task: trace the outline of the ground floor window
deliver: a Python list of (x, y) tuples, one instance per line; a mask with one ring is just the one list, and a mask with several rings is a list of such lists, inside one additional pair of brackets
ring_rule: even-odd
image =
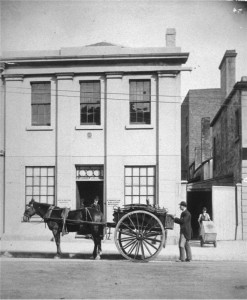
[(146, 204), (146, 200), (148, 199), (151, 205), (155, 204), (155, 166), (126, 166), (125, 169), (125, 204), (135, 204), (137, 203), (142, 204)]
[(38, 202), (51, 204), (55, 204), (55, 168), (53, 167), (38, 167), (34, 166), (36, 167), (26, 167), (26, 171), (25, 178), (26, 176), (25, 187), (25, 199), (27, 205), (32, 199), (33, 199)]

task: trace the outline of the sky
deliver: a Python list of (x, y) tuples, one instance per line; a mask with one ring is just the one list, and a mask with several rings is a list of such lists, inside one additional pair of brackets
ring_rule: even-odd
[(182, 72), (182, 87), (181, 94), (182, 98), (186, 95), (189, 89), (220, 88), (220, 73), (218, 67), (226, 50), (234, 50), (238, 53), (236, 63), (237, 67), (236, 76), (237, 81), (241, 80), (241, 76), (247, 76), (247, 1), (201, 1), (131, 0), (89, 0), (43, 1), (39, 0), (27, 1), (6, 1), (0, 0), (1, 6), (1, 51), (43, 50), (57, 50), (63, 47), (75, 47), (87, 45), (103, 41), (128, 47), (165, 47), (165, 36), (167, 28), (176, 28), (176, 45), (182, 48), (182, 52), (189, 52), (190, 56), (185, 66), (193, 68), (191, 72)]

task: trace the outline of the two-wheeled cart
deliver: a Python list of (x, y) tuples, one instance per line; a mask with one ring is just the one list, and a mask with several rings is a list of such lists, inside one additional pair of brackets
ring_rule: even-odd
[(202, 221), (201, 226), (201, 238), (200, 243), (202, 248), (204, 244), (214, 244), (214, 247), (218, 246), (217, 245), (216, 237), (217, 237), (216, 229), (214, 224), (213, 221)]
[(114, 227), (115, 231), (114, 238), (116, 246), (124, 258), (133, 261), (149, 261), (155, 258), (160, 252), (165, 245), (167, 234), (167, 229), (173, 229), (174, 225), (173, 218), (168, 214), (166, 209), (161, 209), (153, 207), (149, 205), (135, 204), (130, 205), (126, 205), (121, 208), (115, 208), (113, 215), (114, 218), (112, 223), (107, 223), (107, 227)]

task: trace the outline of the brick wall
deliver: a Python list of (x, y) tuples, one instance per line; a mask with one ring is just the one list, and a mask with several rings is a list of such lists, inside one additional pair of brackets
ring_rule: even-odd
[[(195, 161), (195, 151), (202, 153), (201, 152), (201, 122), (202, 118), (209, 118), (211, 122), (216, 113), (219, 109), (223, 100), (224, 100), (223, 95), (221, 89), (199, 89), (197, 90), (190, 90), (187, 95), (182, 104), (181, 115), (181, 142), (182, 164), (182, 170), (188, 170), (190, 165)], [(189, 132), (188, 136), (186, 136), (185, 127), (186, 129), (186, 116), (188, 116)], [(188, 157), (185, 156), (186, 152), (186, 146), (188, 146)], [(207, 148), (211, 148), (211, 145), (207, 144)]]
[[(234, 182), (237, 183), (241, 182), (241, 137), (236, 134), (236, 111), (240, 109), (240, 92), (237, 90), (228, 103), (223, 108), (218, 118), (214, 124), (212, 129), (213, 139), (215, 138), (216, 144), (216, 148), (214, 164), (214, 177), (227, 175), (232, 173), (234, 176)], [(239, 118), (241, 118), (241, 114), (239, 110)], [(241, 123), (241, 120), (238, 121)]]

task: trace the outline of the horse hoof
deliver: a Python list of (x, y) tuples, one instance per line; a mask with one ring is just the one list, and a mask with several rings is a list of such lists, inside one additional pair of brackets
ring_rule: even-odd
[(102, 258), (100, 256), (96, 256), (95, 260), (100, 260)]
[(61, 259), (61, 256), (57, 255), (56, 256), (55, 254), (54, 259)]

